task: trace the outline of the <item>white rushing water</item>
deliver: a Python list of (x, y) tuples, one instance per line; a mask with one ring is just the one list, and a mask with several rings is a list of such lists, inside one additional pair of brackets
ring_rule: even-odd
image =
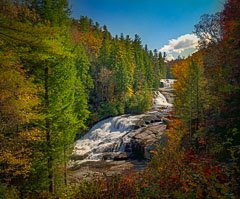
[(164, 95), (159, 91), (155, 91), (154, 94), (153, 105), (153, 109), (155, 109), (163, 106), (172, 107), (172, 104), (168, 103)]
[(92, 127), (89, 132), (80, 139), (75, 142), (74, 145), (73, 156), (78, 157), (77, 159), (79, 159), (78, 164), (82, 164), (80, 163), (91, 160), (100, 160), (104, 154), (111, 153), (124, 152), (126, 144), (130, 142), (131, 138), (141, 129), (131, 131), (139, 120), (147, 115), (161, 114), (156, 110), (160, 107), (170, 107), (173, 105), (168, 103), (165, 97), (158, 91), (154, 93), (153, 106), (153, 110), (146, 113), (147, 114), (135, 115), (136, 116), (130, 115), (125, 115), (113, 117), (104, 120), (99, 122)]
[[(79, 140), (76, 141), (74, 145), (74, 153), (79, 156), (86, 156), (86, 159), (95, 160), (100, 160), (102, 153), (117, 152), (121, 152), (121, 146), (128, 142), (130, 137), (126, 136), (129, 131), (133, 129), (136, 121), (138, 121), (141, 115), (135, 116), (131, 116), (123, 115), (109, 118), (99, 122), (95, 125), (92, 128), (88, 133)], [(125, 149), (122, 146), (122, 151)]]
[(164, 88), (171, 88), (171, 86), (177, 81), (174, 79), (161, 79), (160, 82), (160, 86)]

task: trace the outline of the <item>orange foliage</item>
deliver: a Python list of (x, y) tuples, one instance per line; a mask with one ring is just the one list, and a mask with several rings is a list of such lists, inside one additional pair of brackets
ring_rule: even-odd
[(13, 2), (6, 0), (2, 0), (0, 3), (0, 17), (3, 16), (7, 16), (8, 18), (20, 21), (26, 21), (28, 20), (34, 22), (41, 21), (41, 20), (40, 16), (37, 15), (35, 10), (34, 9), (30, 9), (26, 6), (23, 6), (19, 4), (14, 4)]
[(0, 54), (0, 112), (1, 116), (0, 123), (0, 141), (1, 145), (0, 156), (0, 161), (1, 165), (6, 165), (0, 171), (1, 175), (10, 177), (11, 175), (15, 176), (20, 175), (26, 176), (31, 169), (31, 158), (32, 152), (30, 146), (32, 142), (41, 140), (41, 131), (37, 129), (26, 128), (27, 124), (34, 120), (40, 119), (40, 118), (35, 109), (39, 104), (38, 91), (37, 87), (33, 84), (31, 79), (27, 78), (25, 72), (20, 64), (15, 59), (16, 56), (11, 51)]
[(171, 68), (172, 72), (172, 73), (178, 81), (173, 85), (174, 88), (177, 93), (184, 93), (182, 92), (186, 91), (187, 81), (190, 79), (189, 74), (190, 67), (193, 61), (198, 63), (201, 66), (199, 67), (203, 67), (203, 60), (202, 53), (200, 52), (196, 52), (198, 53), (194, 53), (191, 57), (186, 58), (188, 59), (181, 60), (179, 64), (173, 65), (175, 66)]
[(102, 38), (97, 38), (95, 35), (94, 31), (90, 31), (85, 33), (81, 32), (76, 28), (78, 27), (73, 27), (71, 31), (72, 38), (74, 43), (82, 43), (85, 48), (86, 52), (89, 57), (95, 57), (95, 58), (99, 55), (100, 49), (102, 45)]

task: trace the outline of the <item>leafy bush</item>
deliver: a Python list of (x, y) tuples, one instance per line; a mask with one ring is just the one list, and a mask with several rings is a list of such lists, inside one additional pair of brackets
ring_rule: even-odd
[(17, 189), (16, 190), (14, 186), (9, 187), (9, 186), (6, 185), (8, 184), (2, 184), (1, 182), (0, 187), (0, 199), (18, 199), (19, 197), (19, 192)]
[[(90, 199), (101, 198), (107, 199), (130, 198), (228, 198), (232, 199), (239, 198), (239, 181), (237, 164), (235, 164), (234, 159), (231, 165), (225, 163), (221, 163), (212, 158), (208, 153), (203, 151), (199, 154), (195, 146), (191, 144), (190, 140), (189, 133), (184, 130), (180, 121), (176, 120), (171, 123), (166, 131), (168, 138), (168, 144), (165, 146), (157, 146), (157, 151), (151, 151), (154, 155), (151, 161), (146, 169), (140, 172), (135, 172), (131, 171), (112, 177), (106, 177), (102, 179), (96, 179), (92, 181), (84, 181), (75, 187), (68, 187), (59, 194), (52, 198)], [(198, 141), (199, 141), (198, 145), (207, 145), (199, 137)], [(237, 152), (233, 149), (233, 155)]]
[(150, 93), (146, 92), (142, 93), (138, 93), (134, 95), (133, 94), (127, 103), (126, 108), (126, 112), (131, 113), (141, 113), (147, 110), (151, 107), (152, 103), (152, 97)]

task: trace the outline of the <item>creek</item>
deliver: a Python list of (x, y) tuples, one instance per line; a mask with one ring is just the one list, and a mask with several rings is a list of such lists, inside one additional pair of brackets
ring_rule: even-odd
[[(99, 122), (92, 127), (89, 132), (74, 143), (73, 147), (72, 159), (69, 164), (70, 168), (75, 171), (75, 175), (85, 178), (93, 173), (94, 174), (101, 172), (105, 172), (106, 168), (114, 167), (112, 173), (114, 174), (123, 169), (133, 167), (133, 165), (128, 162), (134, 161), (134, 165), (137, 169), (144, 168), (146, 164), (144, 164), (135, 161), (136, 160), (134, 152), (137, 150), (145, 154), (142, 158), (146, 159), (150, 158), (149, 152), (154, 146), (156, 142), (160, 140), (166, 126), (164, 118), (172, 108), (171, 99), (169, 99), (168, 89), (172, 94), (172, 89), (170, 85), (173, 83), (173, 80), (164, 79), (166, 80), (161, 80), (163, 88), (159, 89), (159, 91), (154, 91), (153, 105), (151, 110), (148, 111), (143, 114), (135, 115), (124, 115), (108, 118)], [(148, 143), (143, 148), (141, 143)], [(102, 171), (98, 171), (100, 167)]]
[[(126, 152), (131, 153), (131, 141), (133, 137), (144, 128), (147, 126), (157, 125), (163, 122), (161, 119), (171, 108), (172, 104), (168, 103), (168, 102), (164, 95), (159, 91), (154, 91), (153, 105), (152, 110), (140, 115), (123, 115), (109, 118), (101, 121), (96, 124), (92, 127), (88, 133), (74, 143), (73, 156), (78, 165), (87, 161), (96, 161), (114, 158), (114, 156), (122, 152)], [(165, 80), (163, 85), (167, 88), (170, 87), (169, 80)], [(159, 110), (160, 108), (162, 108), (160, 113)]]

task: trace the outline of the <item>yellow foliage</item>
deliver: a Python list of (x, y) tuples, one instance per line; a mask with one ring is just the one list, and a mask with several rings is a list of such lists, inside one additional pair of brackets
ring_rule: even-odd
[(129, 84), (128, 89), (128, 96), (131, 97), (132, 96), (134, 91), (133, 92), (132, 86), (131, 88)]
[(153, 150), (151, 150), (150, 153), (152, 153), (156, 155), (157, 155), (158, 152)]
[(0, 57), (0, 111), (1, 115), (0, 126), (0, 141), (1, 145), (0, 156), (0, 163), (2, 166), (0, 172), (0, 176), (9, 176), (7, 177), (21, 175), (26, 177), (31, 170), (31, 166), (32, 158), (31, 160), (32, 151), (31, 146), (33, 142), (38, 142), (42, 140), (42, 132), (38, 129), (26, 128), (27, 124), (34, 120), (41, 119), (37, 112), (37, 107), (40, 102), (38, 95), (39, 90), (32, 82), (32, 80), (26, 76), (26, 71), (23, 70), (21, 65), (17, 62), (17, 55), (10, 51), (1, 52)]
[(203, 62), (202, 53), (198, 52), (194, 54), (193, 53), (192, 57), (188, 57), (187, 59), (181, 60), (179, 64), (174, 65), (173, 69), (172, 67), (172, 72), (174, 76), (175, 76), (178, 81), (173, 85), (174, 88), (177, 93), (184, 93), (184, 92), (187, 88), (186, 89), (187, 84), (187, 81), (190, 79), (189, 74), (190, 67), (193, 61), (198, 63), (200, 67), (203, 67)]

